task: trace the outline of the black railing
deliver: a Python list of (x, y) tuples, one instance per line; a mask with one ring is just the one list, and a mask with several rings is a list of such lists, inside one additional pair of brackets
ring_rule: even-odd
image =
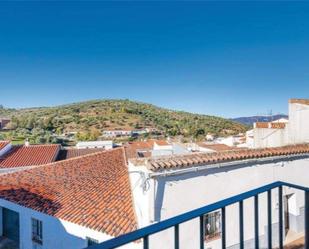
[(200, 219), (200, 249), (204, 249), (205, 245), (205, 237), (204, 215), (217, 210), (221, 210), (221, 232), (222, 248), (226, 249), (226, 213), (225, 211), (227, 206), (238, 203), (239, 207), (239, 248), (244, 249), (244, 227), (243, 204), (244, 200), (254, 197), (254, 232), (255, 248), (259, 249), (259, 194), (267, 193), (267, 201), (268, 227), (267, 231), (268, 235), (268, 249), (272, 248), (272, 199), (272, 190), (277, 189), (279, 198), (278, 202), (279, 208), (279, 242), (278, 240), (279, 249), (283, 249), (283, 211), (282, 190), (284, 186), (294, 188), (305, 192), (305, 245), (304, 249), (309, 249), (309, 188), (284, 182), (275, 182), (258, 188), (220, 201), (192, 211), (185, 213), (163, 221), (115, 238), (94, 246), (88, 247), (88, 249), (110, 249), (119, 247), (142, 239), (144, 249), (149, 249), (149, 236), (170, 228), (174, 227), (174, 248), (179, 249), (179, 228), (182, 223), (198, 218)]

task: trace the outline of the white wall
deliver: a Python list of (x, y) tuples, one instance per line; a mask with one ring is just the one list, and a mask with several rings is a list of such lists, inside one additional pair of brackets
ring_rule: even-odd
[[(221, 168), (208, 169), (202, 172), (197, 172), (174, 176), (163, 176), (154, 181), (150, 182), (156, 190), (155, 195), (154, 211), (155, 221), (160, 221), (206, 205), (279, 180), (294, 183), (305, 186), (309, 186), (309, 179), (306, 174), (309, 162), (308, 158), (299, 160), (262, 164), (232, 166)], [(180, 242), (181, 248), (198, 248), (199, 242), (199, 219), (180, 225)], [(238, 244), (239, 239), (238, 220), (238, 205), (234, 205), (227, 208), (227, 246), (230, 247)], [(253, 242), (254, 230), (253, 198), (244, 202), (245, 214), (244, 212), (245, 239), (246, 243)], [(173, 228), (150, 237), (150, 248), (172, 248), (173, 244)], [(261, 239), (261, 245), (265, 245), (266, 241), (267, 213), (267, 197), (265, 193), (259, 196), (260, 216), (260, 222), (259, 227)], [(294, 193), (294, 202), (290, 203), (291, 212), (296, 215), (300, 214), (300, 208), (304, 207), (303, 200), (303, 193), (290, 189), (284, 188), (284, 194), (290, 193)], [(273, 242), (276, 246), (278, 235), (276, 227), (278, 222), (278, 192), (273, 190), (272, 195), (273, 202), (272, 205), (273, 227), (274, 225), (273, 238)], [(221, 240), (215, 240), (206, 244), (206, 248), (219, 248), (221, 244)], [(153, 194), (149, 192), (149, 196)]]
[(153, 198), (154, 194), (153, 189), (153, 180), (146, 180), (148, 177), (148, 171), (145, 167), (141, 167), (137, 168), (129, 162), (129, 176), (131, 187), (133, 198), (133, 202), (134, 208), (138, 223), (138, 227), (143, 227), (149, 225), (153, 219)]
[[(100, 242), (102, 242), (112, 238), (112, 237), (104, 233), (95, 231), (91, 229), (47, 215), (28, 208), (23, 207), (7, 201), (0, 198), (0, 208), (4, 207), (19, 213), (20, 219), (20, 249), (31, 249), (33, 246), (31, 235), (31, 217), (42, 221), (43, 225), (43, 244), (42, 249), (81, 249), (87, 246), (86, 236), (97, 240)], [(140, 243), (133, 243), (126, 246), (120, 248), (126, 249), (139, 248)], [(0, 226), (2, 229), (2, 211), (0, 214)], [(1, 234), (3, 233), (0, 229)]]
[(290, 122), (289, 131), (289, 142), (292, 144), (300, 143), (309, 142), (309, 105), (300, 104), (296, 103), (289, 103), (289, 118)]
[(302, 104), (296, 103), (289, 103), (289, 122), (283, 122), (286, 123), (286, 127), (283, 129), (259, 128), (254, 128), (254, 142), (253, 147), (255, 148), (276, 147), (291, 144), (309, 143), (309, 105)]
[(94, 148), (103, 148), (107, 150), (112, 149), (113, 149), (113, 141), (90, 141), (88, 142), (78, 142), (76, 145), (77, 149), (81, 149)]
[(281, 129), (261, 128), (255, 128), (253, 131), (254, 140), (253, 145), (254, 149), (255, 148), (277, 147), (286, 145), (288, 143), (287, 139), (288, 133), (288, 129)]

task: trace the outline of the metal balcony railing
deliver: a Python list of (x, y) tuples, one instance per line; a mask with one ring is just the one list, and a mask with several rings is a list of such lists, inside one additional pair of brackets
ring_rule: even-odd
[(200, 223), (200, 234), (199, 232), (200, 249), (204, 249), (205, 245), (204, 234), (205, 236), (204, 215), (206, 214), (221, 209), (221, 232), (222, 248), (226, 249), (226, 214), (225, 210), (227, 206), (238, 203), (239, 209), (239, 248), (244, 249), (244, 232), (243, 203), (245, 199), (254, 198), (254, 233), (255, 247), (256, 249), (260, 248), (259, 243), (259, 195), (263, 193), (267, 193), (267, 202), (268, 244), (268, 248), (272, 249), (272, 212), (271, 208), (272, 198), (271, 191), (278, 190), (279, 202), (278, 200), (279, 210), (278, 214), (279, 216), (279, 249), (283, 249), (283, 195), (282, 190), (284, 186), (304, 191), (305, 205), (305, 213), (304, 218), (305, 228), (305, 249), (309, 249), (309, 188), (284, 182), (275, 182), (258, 188), (217, 202), (189, 212), (182, 214), (135, 231), (115, 238), (107, 241), (100, 244), (88, 247), (88, 249), (110, 249), (119, 247), (138, 240), (142, 240), (143, 246), (144, 249), (149, 249), (149, 236), (170, 228), (174, 227), (174, 248), (179, 249), (179, 226), (183, 223), (199, 217)]

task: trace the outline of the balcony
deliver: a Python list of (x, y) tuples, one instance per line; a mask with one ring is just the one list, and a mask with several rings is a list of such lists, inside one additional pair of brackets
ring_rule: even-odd
[[(220, 238), (221, 242), (219, 248), (223, 249), (228, 248), (227, 243), (227, 234), (226, 223), (230, 217), (226, 215), (226, 211), (230, 205), (237, 205), (238, 213), (238, 227), (234, 227), (238, 230), (238, 242), (237, 247), (240, 249), (245, 249), (245, 238), (244, 234), (245, 230), (244, 223), (244, 219), (251, 219), (254, 227), (253, 246), (249, 248), (268, 248), (291, 249), (302, 248), (309, 249), (309, 188), (284, 182), (276, 182), (258, 188), (217, 202), (154, 224), (149, 226), (104, 242), (100, 244), (88, 247), (88, 249), (107, 249), (118, 248), (131, 243), (135, 243), (137, 248), (142, 248), (147, 249), (152, 248), (149, 238), (154, 235), (166, 230), (173, 229), (172, 238), (173, 242), (173, 246), (168, 248), (178, 249), (182, 248), (180, 240), (180, 232), (181, 226), (185, 223), (195, 219), (199, 219), (199, 234), (197, 234), (200, 249), (208, 248), (208, 241), (205, 237), (205, 215), (216, 211), (220, 209)], [(296, 190), (304, 193), (304, 210), (303, 221), (304, 225), (303, 229), (304, 233), (303, 237), (291, 243), (284, 242), (285, 231), (283, 201), (283, 188), (297, 189)], [(266, 246), (261, 245), (259, 237), (260, 233), (259, 222), (262, 215), (267, 217), (267, 236)], [(254, 215), (244, 215), (245, 206), (244, 202), (249, 199), (253, 199), (253, 204), (251, 212)], [(277, 202), (278, 210), (276, 218), (272, 211), (272, 197), (275, 191), (278, 197)], [(263, 213), (259, 205), (262, 194), (266, 196), (266, 214)], [(278, 226), (274, 230), (273, 221), (274, 217), (278, 221)]]

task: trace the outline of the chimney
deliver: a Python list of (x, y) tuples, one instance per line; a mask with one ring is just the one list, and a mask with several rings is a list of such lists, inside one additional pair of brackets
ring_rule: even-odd
[(27, 148), (30, 144), (27, 138), (25, 141), (25, 145)]

